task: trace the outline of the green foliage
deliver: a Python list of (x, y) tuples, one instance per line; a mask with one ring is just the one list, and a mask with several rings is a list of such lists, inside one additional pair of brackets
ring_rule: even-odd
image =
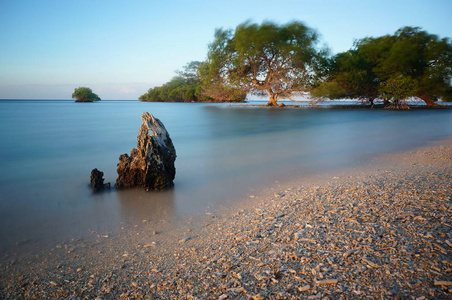
[(344, 98), (345, 96), (345, 89), (335, 81), (328, 81), (322, 83), (315, 89), (311, 92), (311, 96), (315, 98), (321, 98), (325, 97), (331, 99), (335, 99)]
[(382, 84), (379, 89), (380, 95), (386, 100), (392, 103), (398, 104), (399, 101), (406, 99), (417, 93), (417, 82), (410, 77), (398, 74), (400, 75), (395, 75), (391, 77)]
[(159, 87), (150, 88), (147, 93), (139, 97), (139, 100), (144, 101), (158, 101), (181, 102), (187, 102), (198, 101), (199, 99), (197, 90), (199, 89), (200, 81), (198, 71), (198, 67), (201, 63), (196, 61), (192, 61), (185, 66), (182, 71), (175, 71), (179, 75), (174, 77), (168, 82)]
[(99, 96), (93, 92), (90, 88), (86, 87), (78, 87), (80, 88), (75, 88), (73, 93), (72, 96), (73, 99), (76, 99), (76, 102), (90, 102), (99, 101), (101, 100)]
[(282, 26), (271, 22), (265, 22), (259, 25), (246, 22), (237, 27), (235, 31), (219, 29), (216, 30), (214, 40), (209, 47), (208, 59), (205, 68), (205, 72), (208, 83), (236, 89), (248, 92), (266, 91), (270, 98), (269, 104), (276, 105), (277, 100), (290, 98), (291, 93), (305, 91), (316, 84), (318, 79), (315, 71), (318, 69), (324, 53), (316, 48), (317, 40), (317, 33), (300, 22), (292, 22)]
[(400, 29), (393, 35), (388, 35), (376, 38), (367, 38), (357, 41), (353, 49), (335, 56), (332, 60), (328, 81), (333, 82), (343, 88), (344, 94), (328, 94), (328, 90), (320, 85), (314, 94), (330, 97), (344, 97), (373, 100), (380, 97), (386, 100), (390, 99), (396, 102), (402, 99), (413, 97), (421, 98), (429, 105), (434, 105), (434, 101), (441, 98), (445, 100), (450, 99), (452, 68), (452, 45), (448, 39), (440, 39), (435, 35), (430, 34), (415, 27), (405, 27)]
[(139, 100), (144, 101), (173, 102), (193, 102), (216, 101), (243, 101), (246, 97), (246, 93), (239, 94), (234, 88), (222, 86), (218, 84), (208, 84), (209, 81), (204, 78), (208, 75), (208, 71), (205, 67), (205, 64), (197, 61), (193, 61), (184, 66), (183, 71), (176, 71), (177, 75), (172, 80), (160, 86), (149, 89), (147, 93), (139, 97)]
[[(332, 99), (342, 98), (373, 99), (378, 96), (378, 81), (375, 75), (372, 71), (372, 65), (365, 58), (361, 51), (351, 50), (344, 53), (338, 54), (334, 59), (332, 66), (333, 71), (331, 72), (332, 80), (329, 82), (334, 82), (337, 86), (342, 88), (342, 93), (337, 93), (328, 95), (326, 96)], [(321, 91), (317, 91), (319, 94)]]
[(184, 66), (182, 71), (176, 71), (176, 72), (179, 76), (181, 78), (184, 80), (185, 84), (196, 85), (200, 83), (200, 75), (198, 69), (199, 67), (202, 63), (198, 61), (191, 61), (186, 65)]
[(209, 99), (211, 99), (216, 102), (241, 102), (245, 100), (247, 95), (247, 91), (239, 86), (228, 82), (226, 78), (221, 76), (218, 72), (219, 69), (215, 68), (212, 64), (204, 63), (199, 67), (199, 70), (201, 79), (200, 94)]

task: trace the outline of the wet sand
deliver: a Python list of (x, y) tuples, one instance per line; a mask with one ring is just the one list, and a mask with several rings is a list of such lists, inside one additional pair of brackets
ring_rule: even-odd
[(93, 239), (75, 240), (59, 245), (53, 249), (31, 256), (9, 255), (2, 257), (0, 295), (3, 299), (244, 299), (451, 299), (452, 292), (452, 141), (443, 141), (433, 145), (376, 158), (362, 167), (297, 179), (282, 183), (274, 182), (267, 187), (243, 196), (243, 201), (233, 207), (213, 209), (202, 214), (178, 220), (176, 225), (143, 219), (140, 225), (107, 235), (93, 232)]

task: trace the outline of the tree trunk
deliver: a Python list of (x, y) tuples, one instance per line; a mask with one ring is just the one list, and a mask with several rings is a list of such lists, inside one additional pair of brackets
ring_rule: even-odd
[(271, 91), (267, 91), (269, 95), (269, 103), (268, 101), (267, 106), (277, 106), (277, 95), (275, 94)]
[(427, 107), (431, 107), (440, 106), (440, 105), (431, 100), (429, 97), (423, 95), (417, 96), (417, 97), (421, 99), (426, 103)]

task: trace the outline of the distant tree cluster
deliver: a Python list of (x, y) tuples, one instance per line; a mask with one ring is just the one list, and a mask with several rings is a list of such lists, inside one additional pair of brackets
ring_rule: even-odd
[[(270, 22), (255, 24), (247, 22), (241, 24), (234, 30), (216, 29), (213, 42), (209, 46), (207, 60), (203, 62), (191, 62), (170, 81), (159, 87), (152, 88), (138, 99), (145, 101), (243, 101), (248, 93), (267, 94), (269, 98), (268, 106), (277, 105), (277, 101), (283, 99), (314, 104), (326, 98), (332, 99), (345, 98), (368, 100), (372, 105), (374, 100), (381, 99), (388, 105), (401, 105), (402, 100), (412, 97), (419, 97), (429, 106), (436, 105), (437, 100), (452, 101), (452, 45), (449, 39), (430, 34), (416, 27), (403, 27), (394, 34), (375, 38), (369, 37), (356, 41), (353, 48), (345, 52), (332, 56), (326, 48), (318, 47), (318, 34), (301, 22), (294, 21), (284, 25), (280, 25)], [(296, 101), (293, 96), (301, 93), (307, 94), (312, 99), (305, 101)]]
[(224, 90), (222, 93), (220, 85), (214, 87), (204, 85), (201, 73), (203, 69), (203, 63), (196, 61), (192, 61), (185, 66), (182, 71), (175, 71), (178, 75), (174, 77), (168, 82), (158, 87), (151, 88), (144, 94), (139, 97), (139, 100), (144, 101), (175, 102), (206, 102), (215, 101), (219, 102), (224, 101), (231, 101), (236, 102), (243, 101), (246, 97), (246, 93), (241, 93), (232, 88), (229, 89), (233, 92), (227, 94)]
[(149, 89), (148, 92), (139, 97), (139, 100), (144, 101), (160, 101), (183, 102), (188, 102), (197, 101), (203, 96), (199, 93), (200, 87), (200, 81), (198, 71), (199, 62), (193, 61), (186, 65), (183, 71), (177, 71), (178, 75), (174, 77), (168, 82), (161, 86)]
[(80, 88), (75, 88), (73, 93), (72, 96), (73, 99), (76, 99), (76, 102), (89, 102), (100, 101), (101, 99), (97, 94), (93, 93), (93, 92), (90, 88), (86, 87), (78, 87)]
[(452, 101), (451, 79), (452, 73), (452, 45), (448, 39), (441, 39), (418, 28), (405, 27), (400, 29), (393, 35), (388, 35), (376, 38), (366, 38), (356, 41), (353, 49), (336, 55), (330, 59), (328, 78), (312, 91), (312, 95), (316, 97), (326, 97), (331, 99), (348, 98), (368, 100), (372, 103), (376, 99), (383, 99), (386, 105), (401, 105), (401, 100), (413, 97), (421, 98), (428, 106), (434, 106), (436, 101), (440, 98), (444, 101)]

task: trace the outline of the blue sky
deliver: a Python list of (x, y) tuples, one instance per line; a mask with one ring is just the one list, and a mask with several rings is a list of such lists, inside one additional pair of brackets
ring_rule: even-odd
[(441, 37), (452, 37), (452, 0), (446, 0), (336, 0), (280, 0), (276, 1), (218, 0), (167, 0), (163, 1), (127, 0), (122, 1), (108, 0), (0, 0), (0, 99), (70, 99), (73, 89), (79, 86), (89, 86), (103, 99), (136, 99), (151, 87), (163, 84), (175, 75), (174, 71), (183, 67), (188, 61), (206, 59), (208, 44), (212, 41), (215, 28), (234, 28), (247, 19), (259, 23), (266, 20), (284, 23), (294, 20), (302, 21), (319, 32), (323, 42), (329, 46), (334, 54), (351, 48), (354, 40), (368, 36), (379, 36), (393, 33), (402, 26), (418, 26)]

